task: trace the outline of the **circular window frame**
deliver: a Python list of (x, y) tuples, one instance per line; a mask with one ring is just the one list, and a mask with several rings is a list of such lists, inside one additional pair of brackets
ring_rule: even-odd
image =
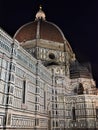
[(49, 59), (54, 60), (56, 59), (56, 57), (54, 53), (49, 53), (48, 57), (49, 55)]

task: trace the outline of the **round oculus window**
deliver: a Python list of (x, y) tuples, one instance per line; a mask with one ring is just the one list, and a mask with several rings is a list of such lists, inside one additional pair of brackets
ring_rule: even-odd
[(49, 56), (50, 59), (55, 59), (55, 55), (52, 53), (50, 53)]

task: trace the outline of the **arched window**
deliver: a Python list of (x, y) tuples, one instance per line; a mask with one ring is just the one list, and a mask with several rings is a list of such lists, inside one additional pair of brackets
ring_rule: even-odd
[(76, 120), (76, 116), (75, 107), (72, 107), (72, 120)]
[(23, 90), (22, 99), (22, 103), (26, 104), (25, 103), (25, 98), (26, 86), (26, 80), (23, 80)]
[(53, 127), (55, 127), (55, 123), (53, 119)]
[(46, 91), (44, 91), (44, 109), (46, 109)]
[(74, 93), (76, 94), (80, 94), (78, 95), (83, 94), (84, 90), (82, 83), (79, 83), (79, 86), (74, 89)]
[(98, 108), (96, 108), (96, 118), (98, 121)]
[(79, 88), (78, 86), (77, 93), (79, 94), (83, 94), (84, 89), (82, 83), (79, 83)]
[(56, 121), (56, 127), (58, 127), (58, 121)]

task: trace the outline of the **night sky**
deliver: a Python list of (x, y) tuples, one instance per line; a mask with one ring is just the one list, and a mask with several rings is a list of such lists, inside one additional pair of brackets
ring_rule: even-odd
[(63, 32), (66, 38), (69, 42), (73, 50), (74, 51), (79, 62), (90, 62), (92, 67), (93, 75), (98, 87), (98, 57), (97, 59), (98, 53), (98, 0), (0, 0), (0, 25), (9, 35), (13, 37), (13, 36), (19, 27), (26, 23), (31, 22), (29, 21), (34, 21), (36, 12), (39, 10), (39, 5), (41, 4), (46, 15), (46, 20), (54, 23), (60, 27), (60, 28)]

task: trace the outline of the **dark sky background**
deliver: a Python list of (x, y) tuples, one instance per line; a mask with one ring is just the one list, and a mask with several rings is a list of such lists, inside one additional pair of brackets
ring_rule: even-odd
[(90, 62), (92, 67), (93, 75), (98, 87), (98, 39), (98, 0), (0, 0), (0, 26), (11, 36), (13, 36), (19, 27), (26, 23), (34, 20), (36, 12), (39, 10), (39, 5), (41, 4), (46, 15), (46, 20), (54, 23), (60, 27), (64, 34), (66, 38), (69, 42), (72, 48), (76, 55), (77, 59), (81, 62)]

